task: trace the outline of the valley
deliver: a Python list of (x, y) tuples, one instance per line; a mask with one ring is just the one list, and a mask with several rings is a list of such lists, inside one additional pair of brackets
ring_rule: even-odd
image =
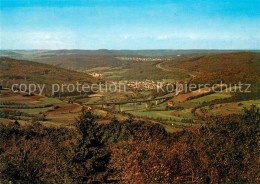
[[(31, 121), (39, 121), (46, 125), (61, 126), (72, 126), (74, 119), (79, 115), (82, 108), (92, 111), (101, 118), (100, 123), (109, 121), (115, 118), (121, 121), (131, 118), (138, 120), (142, 120), (163, 125), (168, 132), (174, 132), (186, 126), (194, 125), (195, 126), (200, 125), (206, 117), (213, 115), (227, 115), (235, 113), (240, 113), (243, 108), (249, 108), (252, 104), (260, 108), (259, 99), (259, 95), (257, 85), (259, 81), (259, 72), (255, 65), (259, 65), (259, 53), (240, 52), (235, 53), (208, 54), (173, 56), (153, 57), (134, 57), (130, 56), (126, 57), (103, 56), (65, 55), (54, 57), (49, 56), (48, 60), (39, 60), (42, 64), (37, 64), (36, 62), (22, 61), (1, 57), (1, 66), (6, 68), (6, 72), (14, 74), (9, 76), (5, 72), (0, 76), (2, 81), (9, 81), (2, 86), (0, 101), (1, 107), (1, 120), (5, 122), (18, 120), (22, 122)], [(121, 86), (122, 91), (107, 91), (104, 86), (93, 93), (70, 93), (67, 91), (54, 95), (50, 93), (50, 87), (47, 87), (42, 95), (36, 93), (28, 96), (28, 92), (22, 93), (21, 92), (15, 93), (11, 91), (11, 84), (16, 82), (20, 83), (25, 82), (39, 82), (49, 84), (54, 83), (72, 83), (77, 81), (92, 83), (105, 82), (109, 85)], [(229, 71), (222, 74), (223, 82), (229, 82), (234, 85), (239, 77), (232, 81), (232, 76), (239, 75), (244, 72), (242, 81), (252, 83), (253, 92), (249, 95), (232, 91), (233, 87), (229, 87), (225, 90), (217, 92), (206, 91), (201, 88), (194, 91), (182, 91), (176, 94), (178, 84), (200, 83), (204, 76), (210, 76), (207, 80), (211, 82), (219, 82), (219, 74), (214, 73), (217, 67), (219, 73)], [(205, 62), (210, 62), (213, 68), (207, 68)], [(222, 67), (222, 61), (225, 61), (225, 67)], [(237, 96), (243, 96), (237, 99), (232, 99)], [(243, 71), (241, 66), (248, 69)], [(238, 59), (239, 58), (238, 62), (232, 62)], [(171, 85), (171, 89), (166, 90)]]
[(0, 156), (0, 184), (249, 184), (260, 183), (260, 51), (260, 0), (173, 1), (142, 0), (0, 0)]

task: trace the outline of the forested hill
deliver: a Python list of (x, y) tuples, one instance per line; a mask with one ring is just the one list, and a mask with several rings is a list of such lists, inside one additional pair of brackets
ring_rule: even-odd
[(196, 76), (191, 80), (195, 83), (216, 83), (220, 81), (233, 84), (239, 82), (248, 82), (253, 83), (257, 81), (260, 77), (260, 53), (252, 52), (234, 52), (232, 53), (227, 53), (207, 55), (190, 57), (185, 58), (181, 59), (177, 62), (167, 62), (168, 67), (180, 68), (192, 72), (197, 72)]
[(114, 57), (110, 56), (90, 55), (61, 55), (61, 56), (49, 58), (45, 58), (37, 60), (37, 62), (45, 63), (54, 65), (58, 65), (59, 67), (66, 68), (74, 70), (78, 70), (83, 71), (91, 68), (100, 67), (116, 67), (120, 66), (125, 63), (125, 62)]
[(0, 69), (1, 67), (0, 79), (2, 82), (4, 87), (10, 87), (11, 83), (25, 83), (44, 84), (49, 85), (57, 83), (59, 84), (63, 83), (67, 83), (84, 82), (89, 83), (89, 84), (98, 82), (99, 80), (87, 74), (56, 67), (51, 65), (34, 62), (30, 61), (22, 60), (18, 60), (5, 57), (0, 57)]

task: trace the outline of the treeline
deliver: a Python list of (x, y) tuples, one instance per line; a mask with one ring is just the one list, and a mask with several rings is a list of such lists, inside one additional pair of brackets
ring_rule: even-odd
[(245, 109), (243, 114), (223, 117), (210, 117), (205, 124), (198, 127), (188, 127), (182, 131), (171, 134), (167, 133), (164, 128), (157, 124), (147, 123), (130, 119), (120, 123), (116, 119), (108, 124), (96, 124), (97, 117), (90, 112), (83, 111), (81, 116), (77, 119), (73, 128), (47, 127), (35, 122), (22, 127), (18, 122), (5, 124), (0, 123), (0, 175), (1, 183), (128, 183), (258, 183), (259, 163), (258, 155), (259, 151), (259, 133), (260, 111), (253, 105), (251, 109)]

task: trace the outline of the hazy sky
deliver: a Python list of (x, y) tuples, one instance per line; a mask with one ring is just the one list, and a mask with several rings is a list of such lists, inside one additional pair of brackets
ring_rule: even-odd
[(2, 49), (114, 49), (260, 49), (260, 0), (168, 0), (94, 0), (1, 0), (1, 5), (0, 16), (1, 32), (0, 45)]

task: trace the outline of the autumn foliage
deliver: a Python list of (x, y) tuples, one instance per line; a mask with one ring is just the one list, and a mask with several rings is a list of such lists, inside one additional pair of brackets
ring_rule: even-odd
[(83, 111), (81, 116), (76, 120), (75, 128), (60, 128), (46, 127), (38, 123), (22, 126), (18, 123), (0, 124), (0, 164), (0, 178), (2, 183), (128, 183), (258, 183), (259, 163), (259, 133), (260, 111), (254, 106), (250, 109), (245, 109), (242, 114), (222, 117), (209, 117), (204, 125), (193, 127), (189, 127), (181, 131), (168, 135), (161, 126), (133, 120), (122, 122), (115, 120), (109, 124), (100, 125), (96, 123), (96, 117), (90, 112)]

